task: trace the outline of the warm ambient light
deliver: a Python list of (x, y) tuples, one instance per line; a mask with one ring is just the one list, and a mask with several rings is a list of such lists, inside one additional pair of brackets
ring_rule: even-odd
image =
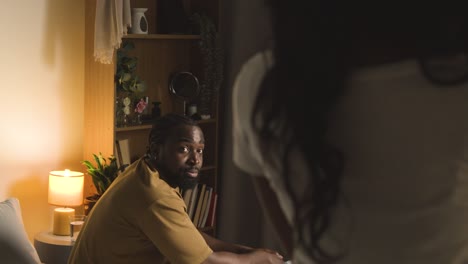
[[(52, 205), (67, 207), (68, 206), (78, 206), (82, 204), (83, 198), (83, 194), (84, 174), (80, 172), (76, 172), (68, 170), (63, 171), (51, 171), (49, 174), (49, 180), (48, 203)], [(56, 208), (54, 212), (53, 235), (70, 235), (69, 220), (69, 216), (74, 216), (75, 212), (74, 208)]]

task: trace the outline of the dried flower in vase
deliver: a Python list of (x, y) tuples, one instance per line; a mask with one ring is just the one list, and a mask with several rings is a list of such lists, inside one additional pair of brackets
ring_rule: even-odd
[(144, 111), (147, 105), (147, 102), (142, 98), (137, 104), (134, 111), (140, 114)]

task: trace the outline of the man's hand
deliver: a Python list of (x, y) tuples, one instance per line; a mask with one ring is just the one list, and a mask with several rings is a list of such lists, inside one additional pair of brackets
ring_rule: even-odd
[(240, 261), (243, 263), (256, 264), (283, 264), (284, 262), (283, 258), (281, 255), (274, 251), (266, 249), (258, 249), (247, 254), (241, 255), (241, 257), (246, 257)]
[(203, 262), (203, 264), (222, 263), (228, 263), (232, 264), (236, 263), (243, 264), (263, 264), (261, 263), (270, 264), (284, 264), (283, 257), (279, 253), (273, 250), (264, 248), (252, 248), (247, 246), (236, 244), (229, 243), (222, 241), (210, 236), (204, 232), (200, 232), (204, 239), (214, 252)]
[(261, 250), (271, 254), (274, 254), (283, 259), (283, 256), (281, 255), (276, 251), (266, 248), (259, 248), (254, 250)]
[(219, 264), (224, 263), (237, 264), (284, 264), (284, 261), (281, 255), (276, 252), (268, 250), (261, 249), (257, 249), (247, 253), (243, 254), (239, 254), (228, 252), (213, 252), (202, 264)]

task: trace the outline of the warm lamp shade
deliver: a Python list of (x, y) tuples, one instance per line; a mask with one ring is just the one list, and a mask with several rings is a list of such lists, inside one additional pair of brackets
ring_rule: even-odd
[(76, 172), (68, 170), (63, 171), (51, 171), (49, 174), (49, 182), (48, 199), (48, 203), (52, 205), (63, 206), (78, 206), (82, 204), (83, 198), (84, 174), (80, 172)]

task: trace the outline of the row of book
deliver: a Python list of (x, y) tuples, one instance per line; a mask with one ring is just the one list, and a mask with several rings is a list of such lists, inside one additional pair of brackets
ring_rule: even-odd
[(183, 197), (187, 208), (187, 212), (190, 218), (194, 224), (197, 228), (210, 227), (214, 226), (215, 222), (216, 208), (217, 199), (218, 195), (213, 188), (205, 184), (199, 183), (192, 189), (188, 189), (183, 192)]

